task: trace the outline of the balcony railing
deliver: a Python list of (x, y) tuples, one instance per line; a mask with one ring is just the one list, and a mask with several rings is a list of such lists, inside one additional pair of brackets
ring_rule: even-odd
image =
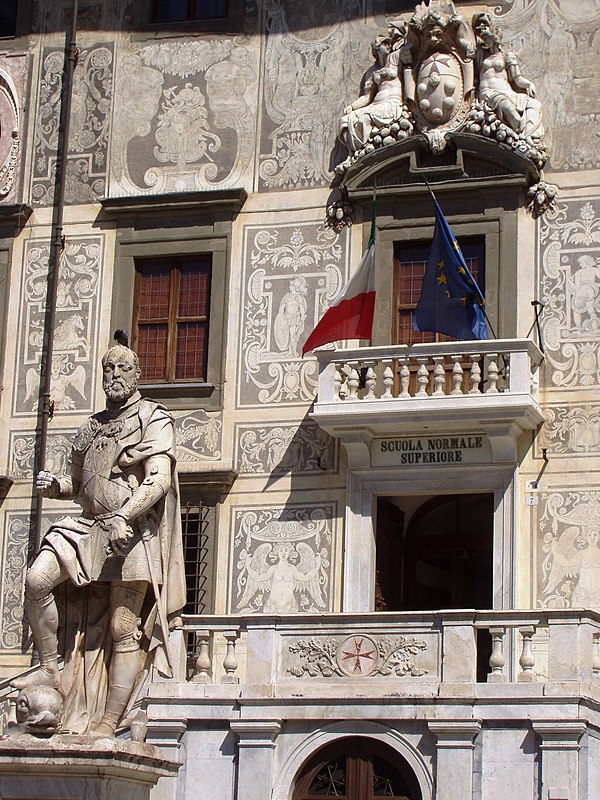
[(318, 352), (319, 366), (318, 395), (313, 414), (320, 425), (334, 435), (340, 427), (367, 425), (376, 436), (394, 433), (394, 425), (401, 422), (403, 431), (420, 429), (425, 424), (447, 430), (483, 429), (498, 422), (516, 424), (523, 430), (535, 428), (544, 418), (538, 402), (537, 370), (543, 358), (540, 349), (531, 340), (493, 340), (371, 347)]
[[(178, 676), (182, 683), (231, 685), (237, 684), (278, 687), (292, 692), (301, 685), (305, 694), (311, 685), (338, 683), (347, 687), (348, 682), (362, 681), (362, 687), (371, 686), (373, 693), (382, 690), (381, 684), (393, 683), (399, 692), (432, 697), (445, 684), (485, 683), (506, 684), (534, 683), (568, 687), (577, 683), (600, 683), (600, 613), (568, 609), (562, 610), (391, 612), (364, 614), (340, 614), (239, 617), (234, 625), (230, 617), (185, 617), (184, 632), (188, 645), (188, 669)], [(481, 675), (481, 647), (489, 664), (486, 675)]]

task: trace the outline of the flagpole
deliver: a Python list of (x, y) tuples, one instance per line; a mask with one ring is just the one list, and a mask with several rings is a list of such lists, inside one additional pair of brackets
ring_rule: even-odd
[[(483, 314), (485, 320), (490, 330), (494, 339), (499, 339), (490, 320), (487, 314), (485, 306), (485, 300), (481, 294), (478, 287), (476, 286), (480, 298), (477, 302)], [(428, 189), (435, 204), (439, 204), (429, 183), (425, 177), (423, 177), (424, 182)]]

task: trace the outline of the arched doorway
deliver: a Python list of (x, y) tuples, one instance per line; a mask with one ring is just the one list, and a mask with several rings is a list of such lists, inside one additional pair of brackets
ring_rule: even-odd
[(318, 751), (301, 769), (294, 788), (293, 800), (317, 800), (324, 797), (336, 797), (342, 800), (374, 800), (383, 796), (394, 800), (423, 800), (417, 779), (406, 760), (393, 749), (377, 740), (364, 737), (341, 738)]

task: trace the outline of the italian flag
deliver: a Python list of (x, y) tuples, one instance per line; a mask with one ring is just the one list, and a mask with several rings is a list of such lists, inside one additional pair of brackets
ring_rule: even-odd
[(371, 339), (374, 314), (375, 298), (375, 213), (374, 209), (369, 243), (356, 272), (348, 282), (333, 299), (330, 306), (307, 339), (302, 348), (302, 355), (322, 345), (345, 339)]

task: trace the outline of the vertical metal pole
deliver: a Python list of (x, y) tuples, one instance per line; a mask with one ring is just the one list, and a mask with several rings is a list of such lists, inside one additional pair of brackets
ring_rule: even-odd
[[(76, 43), (78, 0), (73, 0), (71, 26), (65, 44), (65, 62), (61, 100), (53, 209), (51, 243), (48, 265), (48, 283), (41, 363), (42, 383), (40, 395), (41, 413), (38, 437), (38, 454), (35, 473), (45, 469), (48, 427), (53, 411), (51, 391), (52, 365), (56, 308), (56, 291), (60, 260), (64, 246), (63, 221), (65, 187), (73, 78), (78, 55)], [(38, 493), (36, 497), (35, 520), (35, 553), (39, 550), (41, 538), (42, 498)]]

